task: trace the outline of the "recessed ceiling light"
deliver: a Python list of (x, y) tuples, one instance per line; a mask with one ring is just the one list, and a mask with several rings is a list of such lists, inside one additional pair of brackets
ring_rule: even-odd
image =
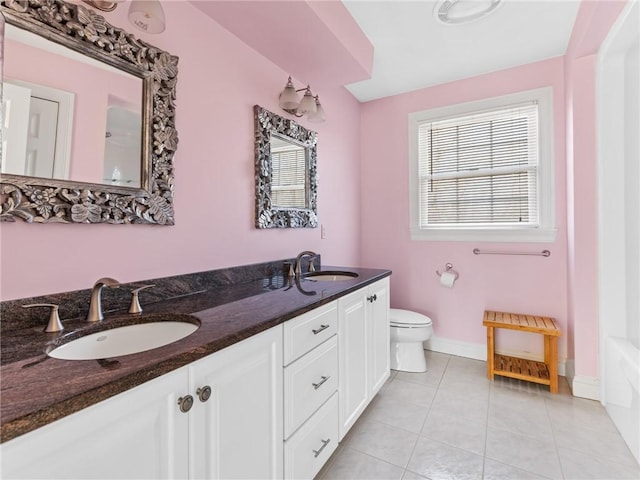
[(454, 25), (468, 23), (479, 19), (488, 15), (493, 12), (502, 4), (502, 0), (439, 0), (434, 9), (434, 16), (439, 22), (449, 25)]

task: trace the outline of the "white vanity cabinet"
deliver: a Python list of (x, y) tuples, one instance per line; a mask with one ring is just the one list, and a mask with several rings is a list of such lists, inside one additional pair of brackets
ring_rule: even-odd
[(188, 417), (179, 411), (177, 403), (179, 397), (189, 393), (188, 367), (184, 367), (166, 375), (96, 404), (1, 445), (1, 479), (115, 479), (119, 478), (154, 479), (188, 478)]
[(313, 478), (327, 461), (345, 435), (389, 376), (389, 279), (385, 278), (167, 374), (0, 445), (2, 478), (55, 479), (292, 479)]
[(338, 340), (336, 335), (338, 328), (338, 302), (334, 301), (290, 320), (284, 324), (284, 459), (284, 479), (310, 479), (315, 476), (337, 447), (339, 430), (338, 419)]
[[(189, 470), (191, 479), (270, 479), (283, 478), (283, 417), (282, 326), (277, 326), (191, 364), (189, 368), (194, 400), (194, 407), (189, 413)], [(200, 397), (208, 386), (211, 390), (210, 397), (203, 402)]]
[(282, 430), (282, 326), (277, 326), (240, 342), (193, 363), (5, 443), (0, 446), (2, 458), (1, 478), (100, 479), (282, 478), (283, 459)]
[(338, 300), (339, 320), (339, 401), (340, 441), (345, 436), (389, 376), (390, 355), (389, 304), (389, 279), (385, 278)]

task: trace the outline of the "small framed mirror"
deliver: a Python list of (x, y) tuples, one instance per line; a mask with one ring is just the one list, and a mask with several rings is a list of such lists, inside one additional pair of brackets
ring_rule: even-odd
[(275, 114), (256, 105), (254, 106), (255, 134), (256, 222), (256, 228), (317, 228), (317, 133), (306, 129), (294, 121)]

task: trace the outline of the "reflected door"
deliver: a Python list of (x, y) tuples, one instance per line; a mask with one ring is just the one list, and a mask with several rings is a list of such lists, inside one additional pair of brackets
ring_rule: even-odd
[(6, 173), (20, 175), (25, 175), (25, 155), (27, 145), (30, 103), (31, 99), (30, 94), (30, 89), (16, 85), (10, 84), (5, 82), (3, 85), (3, 98), (2, 105), (3, 109), (2, 138), (2, 159), (1, 172)]
[[(52, 178), (57, 169), (64, 172), (66, 168), (65, 161), (61, 154), (56, 155), (59, 119), (61, 104), (54, 99), (43, 98), (34, 94), (34, 90), (26, 86), (3, 82), (3, 101), (4, 119), (2, 127), (2, 165), (0, 171), (4, 173), (37, 177)], [(56, 165), (57, 160), (62, 165)]]
[(54, 163), (56, 143), (57, 124), (59, 107), (57, 102), (40, 98), (32, 97), (29, 115), (28, 134), (25, 161), (25, 170), (24, 175), (39, 177), (52, 178), (54, 171)]

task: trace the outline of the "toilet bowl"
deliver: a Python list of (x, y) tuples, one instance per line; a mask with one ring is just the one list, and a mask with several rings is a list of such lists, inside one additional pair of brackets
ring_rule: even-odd
[(390, 323), (390, 347), (391, 353), (390, 365), (391, 369), (408, 372), (425, 372), (427, 368), (424, 353), (423, 342), (429, 339), (432, 334), (432, 322), (430, 318), (424, 315), (411, 311), (399, 309), (390, 309), (389, 317)]

